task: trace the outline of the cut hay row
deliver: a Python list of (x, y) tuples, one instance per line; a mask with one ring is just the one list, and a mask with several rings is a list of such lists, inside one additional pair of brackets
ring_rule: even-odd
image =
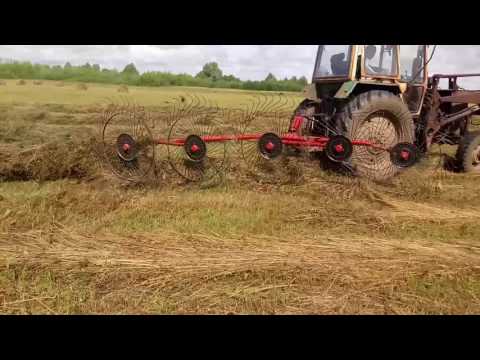
[(470, 296), (468, 306), (453, 308), (442, 299), (440, 294), (433, 298), (418, 294), (412, 286), (412, 281), (443, 281), (447, 279), (463, 279), (480, 274), (480, 247), (462, 243), (442, 244), (415, 239), (410, 242), (359, 237), (347, 238), (320, 237), (290, 239), (283, 241), (267, 236), (243, 237), (218, 237), (209, 235), (168, 233), (159, 235), (146, 234), (124, 237), (112, 234), (83, 235), (58, 227), (55, 231), (46, 233), (38, 232), (0, 234), (0, 258), (8, 267), (60, 273), (67, 279), (89, 274), (96, 288), (106, 288), (104, 304), (107, 298), (123, 298), (137, 301), (137, 294), (147, 297), (159, 294), (171, 304), (170, 313), (350, 313), (409, 313), (433, 310), (439, 312), (474, 312), (480, 310), (480, 303)]
[[(183, 234), (172, 232), (157, 234), (137, 234), (133, 236), (121, 236), (114, 234), (104, 234), (86, 235), (58, 226), (53, 232), (34, 231), (23, 233), (0, 233), (0, 258), (11, 261), (33, 262), (37, 264), (50, 264), (53, 259), (62, 263), (73, 264), (86, 260), (98, 266), (131, 266), (136, 264), (140, 267), (196, 270), (221, 268), (232, 269), (247, 266), (283, 264), (299, 265), (303, 267), (328, 265), (340, 268), (349, 266), (348, 262), (369, 264), (380, 272), (388, 261), (392, 267), (395, 263), (402, 264), (407, 258), (410, 265), (419, 265), (428, 262), (443, 262), (465, 266), (480, 267), (480, 245), (453, 240), (448, 243), (428, 241), (421, 239), (412, 239), (411, 241), (354, 236), (347, 238), (331, 236), (315, 236), (308, 238), (293, 238), (283, 241), (271, 236), (241, 236), (219, 237), (209, 234)], [(351, 260), (338, 261), (342, 258)]]
[(63, 179), (79, 179), (91, 177), (95, 175), (97, 170), (96, 149), (97, 144), (93, 141), (86, 141), (84, 142), (68, 142), (61, 144), (53, 143), (34, 147), (24, 151), (13, 154), (9, 154), (0, 164), (0, 181), (49, 181)]

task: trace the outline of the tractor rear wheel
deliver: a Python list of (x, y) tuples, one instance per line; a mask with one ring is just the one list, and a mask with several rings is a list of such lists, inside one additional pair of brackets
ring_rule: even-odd
[[(337, 128), (339, 133), (347, 137), (352, 141), (357, 140), (365, 140), (387, 149), (391, 148), (399, 143), (414, 143), (414, 122), (408, 108), (399, 97), (392, 93), (386, 91), (374, 90), (359, 95), (350, 101), (339, 115), (337, 119)], [(344, 166), (356, 175), (378, 181), (384, 181), (396, 175), (400, 169), (392, 163), (389, 151), (379, 150), (366, 146), (354, 146), (352, 157)]]
[(458, 163), (461, 171), (469, 173), (470, 172), (480, 172), (480, 130), (475, 132), (467, 133), (463, 138), (458, 147), (456, 157)]

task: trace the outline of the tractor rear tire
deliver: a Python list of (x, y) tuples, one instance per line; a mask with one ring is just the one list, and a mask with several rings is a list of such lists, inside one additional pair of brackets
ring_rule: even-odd
[(464, 136), (459, 145), (457, 150), (456, 159), (459, 166), (459, 170), (463, 172), (470, 173), (476, 173), (480, 172), (480, 131), (468, 133)]
[[(415, 131), (413, 118), (406, 104), (396, 95), (387, 91), (373, 90), (361, 94), (352, 99), (338, 116), (336, 124), (338, 132), (352, 140), (367, 140), (382, 145), (386, 148), (390, 148), (401, 142), (414, 143)], [(351, 159), (344, 166), (356, 175), (376, 181), (385, 181), (395, 176), (401, 170), (391, 162), (389, 151), (375, 151), (372, 147), (355, 146)]]

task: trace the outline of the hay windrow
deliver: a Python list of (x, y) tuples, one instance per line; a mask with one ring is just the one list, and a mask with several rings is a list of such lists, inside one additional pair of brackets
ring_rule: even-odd
[(108, 302), (107, 298), (117, 297), (129, 303), (129, 312), (136, 311), (130, 300), (138, 298), (133, 294), (140, 293), (148, 299), (163, 298), (169, 301), (168, 313), (246, 313), (265, 312), (290, 314), (301, 313), (394, 313), (407, 314), (433, 308), (438, 311), (475, 313), (479, 308), (475, 293), (462, 292), (471, 302), (457, 304), (455, 310), (443, 303), (442, 293), (431, 295), (421, 293), (423, 287), (436, 282), (445, 283), (459, 277), (476, 285), (472, 278), (479, 275), (480, 265), (478, 258), (479, 248), (470, 244), (447, 244), (427, 242), (418, 239), (411, 243), (389, 239), (352, 237), (348, 239), (319, 236), (309, 239), (298, 238), (288, 242), (282, 241), (275, 237), (261, 236), (248, 237), (242, 236), (217, 237), (213, 235), (166, 233), (160, 235), (140, 234), (129, 237), (112, 234), (82, 235), (70, 229), (58, 227), (51, 232), (38, 232), (0, 234), (0, 258), (16, 273), (27, 270), (31, 273), (47, 271), (51, 274), (60, 274), (67, 281), (87, 276), (99, 299), (91, 299), (93, 308), (98, 302)]
[(0, 181), (50, 181), (64, 179), (87, 179), (95, 177), (98, 171), (98, 166), (96, 154), (98, 147), (97, 141), (93, 140), (88, 141), (78, 142), (52, 143), (36, 147), (10, 156), (0, 163)]

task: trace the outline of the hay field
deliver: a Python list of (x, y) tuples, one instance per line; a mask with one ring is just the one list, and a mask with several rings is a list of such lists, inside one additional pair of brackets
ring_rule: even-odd
[[(255, 176), (233, 171), (219, 184), (187, 184), (176, 177), (162, 183), (138, 187), (130, 186), (109, 176), (98, 168), (91, 139), (95, 134), (95, 108), (99, 102), (119, 95), (117, 86), (88, 85), (86, 90), (77, 89), (74, 84), (49, 82), (35, 85), (30, 81), (21, 86), (9, 79), (0, 91), (0, 313), (29, 314), (352, 314), (468, 314), (480, 312), (480, 218), (478, 176), (450, 173), (441, 168), (437, 148), (427, 160), (386, 184), (376, 184), (321, 172), (316, 164), (302, 166), (300, 172), (280, 183), (265, 182)], [(220, 106), (233, 107), (249, 98), (253, 93), (230, 90), (178, 88), (129, 88), (128, 96), (147, 107), (154, 114), (160, 113), (173, 97), (193, 92), (213, 98)]]
[[(41, 85), (34, 85), (32, 80), (25, 80), (25, 85), (21, 86), (17, 85), (18, 80), (2, 80), (7, 85), (0, 87), (0, 104), (45, 105), (68, 105), (89, 106), (111, 98), (118, 96), (118, 89), (122, 86), (106, 84), (105, 85), (91, 84), (86, 84), (88, 91), (79, 91), (79, 83), (74, 83), (51, 81), (43, 81)], [(236, 106), (238, 102), (246, 99), (253, 94), (257, 94), (262, 92), (244, 91), (229, 89), (193, 88), (185, 87), (165, 87), (161, 88), (149, 87), (137, 87), (129, 86), (129, 96), (137, 101), (140, 105), (159, 107), (168, 105), (168, 101), (176, 97), (193, 92), (200, 95), (208, 96), (215, 101), (221, 106)]]

